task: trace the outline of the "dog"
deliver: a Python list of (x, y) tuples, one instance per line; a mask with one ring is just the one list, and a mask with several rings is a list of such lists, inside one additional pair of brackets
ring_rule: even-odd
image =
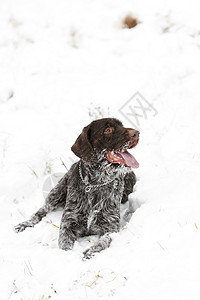
[(28, 227), (32, 227), (42, 220), (48, 213), (60, 207), (64, 208), (60, 226), (58, 245), (63, 250), (71, 250), (77, 238), (89, 235), (98, 235), (100, 239), (92, 246), (83, 252), (83, 259), (89, 259), (96, 253), (110, 246), (111, 240), (110, 234), (114, 232), (118, 232), (120, 227), (120, 204), (125, 203), (128, 199), (128, 195), (133, 191), (133, 187), (136, 182), (136, 177), (132, 169), (139, 167), (138, 161), (126, 150), (134, 148), (138, 144), (139, 138), (139, 131), (131, 128), (124, 128), (122, 123), (118, 119), (112, 118), (103, 118), (92, 122), (84, 128), (81, 134), (79, 135), (71, 149), (80, 160), (72, 165), (70, 169), (52, 190), (47, 197), (45, 203), (30, 219), (15, 226), (15, 231), (20, 232), (24, 230)]

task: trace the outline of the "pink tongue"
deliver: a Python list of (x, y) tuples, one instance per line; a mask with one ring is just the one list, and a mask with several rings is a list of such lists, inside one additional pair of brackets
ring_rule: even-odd
[[(120, 152), (121, 157), (122, 156), (126, 163), (126, 165), (134, 168), (138, 168), (139, 166), (139, 164), (135, 158), (127, 151), (123, 152)], [(119, 154), (118, 152), (117, 154)]]

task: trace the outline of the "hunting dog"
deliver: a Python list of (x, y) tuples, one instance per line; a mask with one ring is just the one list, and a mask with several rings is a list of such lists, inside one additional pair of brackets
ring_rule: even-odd
[(71, 149), (80, 160), (72, 165), (70, 169), (51, 191), (46, 199), (45, 204), (27, 221), (21, 223), (15, 227), (15, 232), (21, 232), (27, 227), (32, 227), (42, 220), (48, 213), (60, 207), (64, 208), (60, 226), (59, 239), (59, 247), (64, 250), (72, 249), (75, 241), (80, 237), (90, 235), (98, 235), (100, 239), (92, 246), (83, 252), (85, 260), (91, 258), (94, 254), (110, 246), (111, 240), (110, 233), (118, 232), (120, 227), (120, 203), (124, 203), (128, 200), (128, 196), (133, 190), (136, 180), (135, 175), (131, 169), (139, 166), (137, 160), (126, 150), (131, 149), (137, 145), (139, 140), (139, 132), (131, 128), (124, 128), (122, 123), (118, 120), (114, 118), (104, 118), (94, 121), (84, 128), (82, 132), (78, 137)]

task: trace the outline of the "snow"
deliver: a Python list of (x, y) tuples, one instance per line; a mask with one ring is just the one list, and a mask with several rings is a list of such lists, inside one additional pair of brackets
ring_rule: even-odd
[[(199, 88), (200, 70), (200, 24), (199, 13), (200, 5), (198, 1), (128, 0), (74, 0), (33, 0), (0, 0), (0, 196), (0, 220), (2, 229), (0, 233), (0, 299), (22, 300), (57, 299), (135, 299), (140, 300), (191, 299), (195, 300), (200, 298), (200, 205), (199, 201), (200, 193), (199, 177), (200, 173), (200, 124), (199, 117), (200, 109)], [(80, 131), (96, 117), (117, 116), (127, 128), (133, 125), (118, 111), (138, 91), (158, 112), (155, 117), (148, 115), (147, 119), (140, 119), (140, 143), (132, 152), (141, 165), (135, 172), (138, 180), (134, 193), (129, 198), (136, 210), (129, 223), (123, 226), (120, 232), (112, 235), (113, 241), (110, 248), (99, 253), (91, 260), (82, 262), (82, 252), (94, 242), (96, 237), (86, 237), (77, 241), (73, 250), (68, 252), (60, 250), (57, 245), (58, 231), (62, 210), (52, 213), (34, 228), (30, 228), (19, 234), (13, 232), (13, 226), (30, 217), (44, 202), (43, 185), (48, 174), (64, 173), (76, 159), (70, 149)], [(140, 20), (140, 24), (130, 30), (121, 28), (122, 20), (130, 12)]]

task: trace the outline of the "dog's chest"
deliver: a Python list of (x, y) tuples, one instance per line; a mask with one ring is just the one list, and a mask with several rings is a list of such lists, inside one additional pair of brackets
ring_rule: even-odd
[(87, 220), (87, 230), (101, 219), (101, 221), (104, 219), (109, 219), (110, 216), (115, 215), (119, 215), (120, 209), (120, 205), (123, 194), (124, 186), (124, 182), (119, 180), (114, 180), (112, 184), (110, 184), (107, 186), (100, 187), (96, 190), (91, 189), (90, 191), (85, 193), (85, 198), (86, 202), (85, 209), (85, 216)]
[(98, 180), (92, 182), (84, 183), (80, 176), (76, 176), (74, 181), (74, 177), (70, 177), (68, 182), (67, 205), (74, 212), (76, 212), (77, 218), (87, 229), (89, 231), (96, 232), (95, 228), (100, 227), (109, 222), (113, 223), (118, 222), (120, 211), (120, 204), (123, 196), (124, 186), (124, 176), (120, 174), (109, 182), (110, 178), (104, 178), (106, 184), (102, 185), (102, 181)]

